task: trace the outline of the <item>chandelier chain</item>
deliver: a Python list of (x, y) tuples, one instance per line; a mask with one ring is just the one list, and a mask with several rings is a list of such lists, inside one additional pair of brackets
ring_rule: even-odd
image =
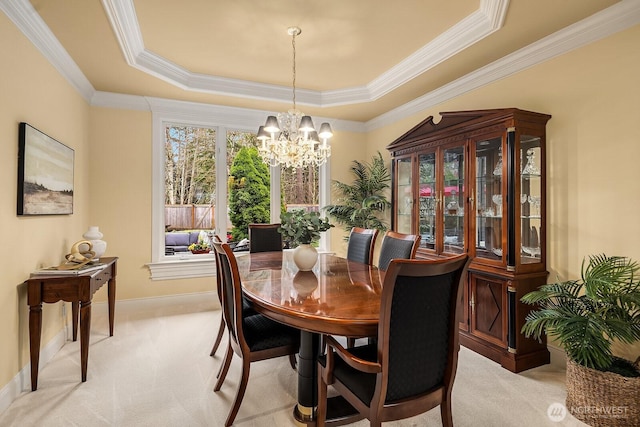
[(292, 69), (293, 73), (293, 80), (292, 84), (293, 90), (293, 108), (295, 111), (296, 107), (296, 45), (295, 43), (296, 35), (295, 31), (292, 37), (293, 59), (293, 64)]

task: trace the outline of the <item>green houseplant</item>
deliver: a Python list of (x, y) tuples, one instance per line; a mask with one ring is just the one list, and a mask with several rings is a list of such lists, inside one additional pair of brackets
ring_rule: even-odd
[[(630, 258), (600, 254), (589, 256), (589, 260), (583, 260), (580, 279), (548, 284), (524, 296), (521, 301), (539, 307), (527, 315), (522, 331), (525, 335), (540, 338), (544, 333), (557, 340), (567, 354), (567, 408), (578, 418), (592, 425), (640, 425), (640, 372), (633, 363), (614, 356), (612, 350), (613, 341), (630, 344), (640, 340), (640, 296), (639, 265)], [(614, 416), (604, 416), (596, 411), (585, 411), (584, 408), (610, 408), (625, 408)]]
[(336, 204), (328, 205), (323, 208), (328, 214), (344, 227), (346, 231), (350, 231), (353, 227), (370, 228), (386, 231), (388, 227), (381, 217), (387, 207), (391, 206), (385, 194), (390, 187), (391, 176), (379, 151), (372, 159), (370, 163), (363, 163), (356, 160), (352, 162), (351, 171), (355, 178), (352, 185), (338, 181), (333, 181), (335, 189), (340, 194)]
[(288, 243), (289, 247), (295, 248), (294, 253), (294, 260), (300, 271), (311, 271), (317, 260), (317, 251), (311, 244), (317, 242), (320, 237), (320, 232), (324, 232), (332, 227), (327, 218), (321, 218), (319, 212), (310, 212), (300, 209), (295, 209), (281, 214), (281, 225), (278, 230), (282, 235), (284, 241)]
[(295, 209), (281, 214), (281, 225), (278, 230), (282, 235), (284, 240), (289, 243), (290, 248), (294, 248), (302, 244), (311, 244), (318, 241), (320, 237), (320, 232), (323, 232), (335, 226), (330, 224), (327, 218), (321, 218), (319, 212), (308, 212), (302, 209)]

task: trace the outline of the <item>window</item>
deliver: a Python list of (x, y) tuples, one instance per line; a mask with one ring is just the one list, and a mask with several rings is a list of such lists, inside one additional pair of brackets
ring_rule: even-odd
[[(229, 119), (230, 126), (211, 122), (212, 114), (187, 114), (178, 111), (168, 114), (154, 113), (153, 124), (152, 261), (149, 265), (152, 279), (164, 279), (209, 276), (215, 273), (213, 255), (193, 255), (180, 244), (186, 236), (180, 235), (181, 241), (167, 240), (167, 233), (180, 233), (188, 235), (190, 240), (206, 238), (209, 233), (217, 233), (224, 239), (233, 235), (233, 227), (229, 210), (233, 195), (231, 172), (234, 160), (238, 158), (241, 149), (256, 147), (255, 130), (246, 129), (238, 124), (238, 118), (224, 113), (218, 115), (223, 119)], [(255, 165), (259, 169), (264, 168), (268, 185), (269, 200), (264, 204), (265, 216), (264, 222), (279, 222), (281, 208), (297, 207), (317, 211), (328, 199), (328, 164), (307, 170), (297, 170), (266, 167), (261, 161)], [(322, 238), (319, 249), (328, 249), (328, 239)], [(246, 118), (248, 123), (259, 123), (262, 118)]]

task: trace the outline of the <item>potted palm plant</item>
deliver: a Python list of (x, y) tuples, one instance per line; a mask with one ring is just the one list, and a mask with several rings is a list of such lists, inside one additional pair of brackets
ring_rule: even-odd
[(281, 225), (278, 230), (281, 234), (284, 241), (288, 243), (289, 247), (294, 248), (294, 260), (300, 271), (311, 271), (317, 260), (317, 250), (311, 245), (320, 239), (320, 233), (325, 231), (332, 227), (327, 218), (321, 218), (319, 212), (308, 212), (302, 209), (295, 209), (281, 214)]
[(629, 345), (640, 340), (640, 284), (638, 273), (640, 268), (636, 262), (628, 258), (601, 254), (590, 256), (588, 260), (583, 260), (580, 279), (548, 284), (524, 296), (521, 300), (528, 304), (537, 305), (539, 309), (529, 312), (522, 330), (525, 335), (539, 338), (545, 333), (556, 340), (567, 353), (567, 389), (566, 408), (577, 418), (593, 426), (640, 426), (640, 371), (636, 363), (614, 356), (611, 345), (616, 341)]
[(370, 163), (363, 163), (356, 160), (352, 162), (351, 170), (355, 178), (353, 183), (349, 184), (338, 181), (333, 182), (335, 188), (340, 195), (336, 204), (328, 205), (323, 208), (328, 214), (344, 227), (347, 232), (356, 227), (377, 229), (383, 231), (387, 230), (387, 226), (381, 217), (387, 207), (392, 206), (386, 197), (386, 193), (390, 186), (391, 176), (379, 151), (372, 159)]

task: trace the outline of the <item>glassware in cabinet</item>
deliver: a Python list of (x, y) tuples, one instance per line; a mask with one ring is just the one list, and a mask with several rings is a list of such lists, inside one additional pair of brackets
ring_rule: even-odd
[(444, 196), (442, 213), (444, 229), (443, 252), (459, 254), (465, 252), (465, 146), (458, 146), (450, 148), (443, 149), (443, 160)]
[(419, 229), (418, 231), (421, 236), (420, 247), (435, 250), (436, 240), (436, 230), (437, 226), (436, 215), (437, 202), (436, 195), (436, 158), (435, 153), (428, 153), (419, 155), (418, 165), (419, 181)]
[(395, 213), (396, 215), (396, 231), (409, 234), (412, 232), (413, 204), (413, 198), (412, 161), (412, 157), (406, 157), (397, 160), (396, 165), (397, 182), (396, 187), (396, 204), (397, 208)]
[(503, 256), (502, 230), (504, 206), (503, 191), (503, 175), (504, 165), (502, 157), (502, 135), (494, 137), (482, 138), (473, 142), (472, 146), (475, 154), (475, 185), (473, 197), (475, 206), (475, 252), (478, 257), (494, 260), (501, 260)]
[(521, 176), (519, 200), (520, 204), (520, 217), (521, 225), (520, 248), (521, 264), (534, 264), (542, 262), (541, 256), (542, 248), (541, 235), (543, 235), (542, 225), (542, 180), (540, 160), (541, 156), (541, 137), (521, 134), (520, 139), (520, 152)]

